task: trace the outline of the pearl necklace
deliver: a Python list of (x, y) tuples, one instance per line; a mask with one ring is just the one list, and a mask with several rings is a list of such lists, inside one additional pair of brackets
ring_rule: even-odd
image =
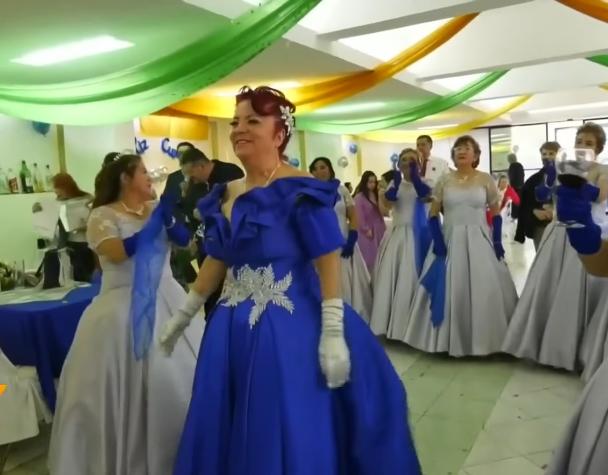
[(123, 209), (126, 213), (133, 214), (141, 218), (144, 214), (144, 209), (145, 209), (144, 205), (140, 205), (142, 206), (137, 210), (133, 209), (129, 207), (122, 201), (120, 201), (120, 203)]

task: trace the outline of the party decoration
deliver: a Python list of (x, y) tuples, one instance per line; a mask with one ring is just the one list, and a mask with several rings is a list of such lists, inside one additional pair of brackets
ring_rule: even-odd
[(349, 164), (349, 159), (345, 156), (341, 156), (338, 160), (338, 166), (340, 166), (342, 168), (346, 168)]
[(161, 141), (161, 151), (165, 154), (174, 159), (178, 158), (179, 154), (176, 148), (171, 147), (170, 144), (170, 138), (166, 138)]
[(351, 154), (356, 154), (358, 150), (357, 144), (354, 143), (350, 143), (348, 149)]
[(519, 146), (518, 145), (514, 145), (512, 148), (513, 153), (518, 153), (519, 149)]
[(298, 158), (294, 157), (290, 157), (288, 161), (289, 165), (293, 166), (291, 167), (299, 168), (300, 164), (300, 160)]
[[(290, 100), (295, 103), (298, 113), (310, 112), (346, 99), (371, 88), (392, 77), (412, 64), (428, 55), (453, 37), (471, 22), (479, 13), (473, 13), (452, 19), (427, 36), (389, 60), (370, 70), (352, 73), (290, 89), (288, 93)], [(203, 116), (230, 118), (233, 114), (234, 108), (234, 97), (219, 97), (207, 94), (189, 98), (174, 104), (169, 108), (175, 110)]]
[(557, 0), (562, 4), (591, 17), (604, 22), (608, 22), (608, 3), (600, 0)]
[(0, 83), (0, 112), (14, 117), (70, 125), (91, 125), (121, 122), (152, 113), (180, 100), (223, 78), (250, 60), (281, 37), (321, 1), (319, 0), (270, 0), (170, 54), (123, 70), (89, 79), (51, 84), (28, 84)]
[(389, 130), (377, 131), (361, 134), (359, 137), (366, 140), (401, 144), (410, 143), (415, 143), (417, 137), (424, 134), (429, 135), (434, 139), (438, 140), (464, 134), (473, 129), (481, 126), (518, 107), (531, 98), (531, 95), (525, 95), (517, 98), (498, 109), (485, 113), (482, 117), (453, 127), (435, 130), (421, 131), (411, 131)]
[(300, 129), (326, 133), (343, 134), (355, 134), (375, 130), (386, 129), (412, 122), (428, 116), (433, 115), (459, 105), (468, 100), (494, 83), (509, 71), (494, 71), (485, 75), (480, 79), (459, 90), (445, 96), (434, 98), (420, 105), (408, 109), (399, 114), (383, 116), (370, 119), (361, 119), (338, 122), (321, 122), (308, 117), (300, 117), (298, 123)]
[(598, 55), (590, 57), (587, 58), (588, 60), (601, 65), (604, 66), (608, 66), (608, 55)]
[(397, 153), (393, 153), (390, 157), (390, 161), (392, 165), (394, 165), (398, 163), (399, 159), (399, 155)]
[(146, 139), (139, 140), (136, 138), (134, 138), (135, 144), (135, 151), (138, 155), (142, 155), (149, 149), (149, 145)]
[(50, 124), (39, 122), (34, 121), (32, 124), (33, 129), (38, 133), (44, 136), (46, 136), (50, 130)]

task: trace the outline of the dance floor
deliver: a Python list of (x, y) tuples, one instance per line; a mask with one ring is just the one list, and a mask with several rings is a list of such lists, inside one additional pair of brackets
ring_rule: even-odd
[[(424, 475), (542, 475), (545, 468), (569, 418), (583, 384), (576, 375), (524, 362), (502, 355), (486, 358), (471, 358), (457, 359), (421, 353), (403, 344), (384, 342), (386, 349), (407, 388), (412, 425)], [(6, 475), (35, 475), (46, 474), (46, 448), (48, 441), (48, 431), (37, 438), (14, 446), (6, 468), (13, 467), (25, 458), (34, 459), (8, 471)], [(504, 239), (508, 264), (520, 292), (534, 255), (532, 245), (509, 244), (510, 239)]]

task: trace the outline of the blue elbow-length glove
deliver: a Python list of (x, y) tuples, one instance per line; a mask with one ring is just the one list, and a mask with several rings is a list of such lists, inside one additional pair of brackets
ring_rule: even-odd
[(567, 233), (571, 246), (580, 254), (589, 255), (597, 253), (600, 249), (602, 244), (602, 230), (594, 221), (592, 215), (592, 202), (596, 201), (599, 195), (599, 188), (590, 184), (586, 184), (580, 188), (576, 188), (561, 186), (557, 187), (557, 202), (556, 206), (557, 216), (559, 221), (575, 226), (567, 228)]

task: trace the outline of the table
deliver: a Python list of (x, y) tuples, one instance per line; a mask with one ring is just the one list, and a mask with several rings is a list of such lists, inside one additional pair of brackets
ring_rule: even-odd
[(35, 366), (39, 376), (42, 392), (51, 411), (55, 410), (56, 396), (54, 381), (60, 375), (63, 364), (73, 340), (80, 319), (85, 309), (99, 292), (99, 283), (73, 289), (61, 300), (33, 302), (0, 306), (0, 348), (13, 364), (21, 366)]

